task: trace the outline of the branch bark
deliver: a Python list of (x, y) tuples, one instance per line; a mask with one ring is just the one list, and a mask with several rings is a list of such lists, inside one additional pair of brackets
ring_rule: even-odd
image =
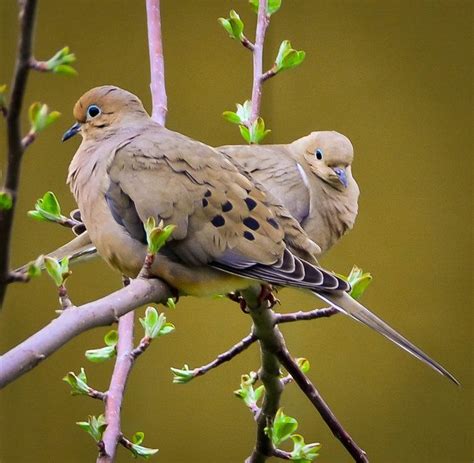
[(97, 463), (112, 463), (115, 459), (116, 449), (121, 437), (121, 408), (128, 377), (132, 368), (134, 361), (132, 354), (133, 346), (134, 312), (129, 312), (121, 317), (119, 321), (118, 330), (117, 356), (113, 373), (111, 379), (105, 402), (105, 418), (107, 423), (107, 427), (103, 435), (104, 453), (97, 458)]
[(24, 149), (22, 142), (20, 118), (24, 95), (30, 68), (30, 61), (32, 54), (35, 21), (37, 0), (21, 0), (19, 13), (20, 25), (17, 53), (17, 58), (11, 88), (11, 97), (9, 106), (7, 110), (7, 133), (8, 153), (5, 182), (4, 187), (5, 191), (11, 195), (13, 202), (11, 209), (0, 209), (0, 308), (2, 305), (8, 283), (9, 267), (10, 245), (12, 228), (17, 196), (22, 160)]
[(118, 321), (120, 317), (142, 305), (152, 302), (163, 302), (173, 295), (170, 290), (162, 281), (155, 279), (135, 279), (126, 287), (95, 301), (76, 307), (68, 309), (42, 329), (0, 357), (0, 389), (4, 387), (38, 365), (42, 361), (48, 357), (76, 336), (83, 332), (98, 326), (106, 326)]
[(152, 98), (152, 119), (164, 127), (167, 113), (167, 97), (165, 87), (164, 60), (163, 51), (161, 27), (160, 0), (146, 0), (149, 52), (151, 79), (150, 86)]

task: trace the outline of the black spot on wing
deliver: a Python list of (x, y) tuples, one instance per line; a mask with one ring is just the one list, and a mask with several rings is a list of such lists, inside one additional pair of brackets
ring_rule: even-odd
[(232, 210), (233, 208), (232, 202), (228, 201), (226, 203), (222, 204), (222, 206), (221, 207), (223, 212), (228, 212)]
[(273, 228), (278, 229), (279, 229), (279, 225), (275, 219), (271, 217), (266, 219), (268, 220), (267, 221)]
[(244, 199), (244, 200), (250, 212), (251, 211), (257, 206), (257, 202), (253, 199), (249, 197), (248, 197)]
[(255, 240), (255, 239), (254, 235), (250, 232), (246, 231), (244, 231), (243, 235), (247, 240), (251, 241)]
[(217, 215), (212, 218), (211, 223), (216, 227), (221, 227), (225, 225), (225, 221), (224, 217), (220, 215)]
[(202, 205), (203, 207), (207, 207), (208, 205), (208, 200), (205, 198), (203, 198), (202, 201)]
[(244, 225), (249, 228), (253, 230), (258, 230), (260, 227), (260, 225), (257, 220), (252, 217), (246, 217), (243, 221)]

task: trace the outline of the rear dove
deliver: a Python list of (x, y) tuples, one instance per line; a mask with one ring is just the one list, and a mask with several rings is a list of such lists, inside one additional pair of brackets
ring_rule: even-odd
[(230, 157), (250, 173), (253, 179), (259, 182), (280, 201), (300, 224), (310, 238), (319, 245), (323, 253), (335, 244), (347, 230), (352, 229), (357, 215), (358, 207), (359, 188), (352, 175), (351, 165), (354, 157), (352, 144), (346, 136), (334, 131), (321, 131), (312, 133), (289, 144), (269, 145), (230, 145), (216, 148)]
[[(455, 378), (440, 365), (348, 295), (349, 285), (331, 273), (302, 258), (287, 237), (291, 219), (280, 220), (278, 211), (265, 193), (218, 151), (204, 144), (162, 127), (152, 121), (135, 95), (113, 86), (104, 86), (90, 90), (81, 97), (74, 107), (75, 124), (64, 134), (64, 141), (80, 132), (83, 140), (70, 165), (68, 180), (91, 239), (101, 257), (118, 271), (131, 277), (137, 276), (143, 264), (147, 248), (143, 223), (150, 217), (176, 226), (169, 241), (156, 257), (151, 269), (151, 275), (160, 278), (184, 295), (204, 296), (245, 290), (265, 284), (295, 287), (310, 291), (342, 312), (374, 329), (454, 382)], [(310, 238), (301, 229), (298, 234), (299, 245)]]

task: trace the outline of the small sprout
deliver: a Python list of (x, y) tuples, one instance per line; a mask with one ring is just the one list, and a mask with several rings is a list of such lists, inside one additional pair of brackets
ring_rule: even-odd
[(171, 298), (168, 298), (166, 302), (166, 306), (170, 309), (176, 309), (176, 304), (175, 299), (170, 297)]
[(315, 443), (305, 444), (303, 436), (294, 433), (291, 437), (294, 447), (290, 454), (291, 456), (291, 460), (300, 463), (310, 463), (318, 456), (318, 452), (321, 446), (319, 443)]
[(64, 257), (61, 261), (57, 261), (57, 260), (48, 256), (44, 256), (44, 265), (47, 272), (53, 280), (58, 287), (62, 286), (67, 278), (70, 276), (71, 272), (69, 269), (69, 257)]
[(239, 124), (246, 124), (250, 118), (252, 109), (250, 100), (246, 100), (243, 104), (236, 104), (237, 110), (236, 112), (226, 111), (222, 114), (224, 118), (228, 121), (232, 123)]
[(83, 367), (78, 375), (72, 372), (68, 372), (66, 376), (62, 379), (71, 386), (71, 395), (86, 395), (90, 392), (90, 388), (87, 383), (87, 376)]
[(233, 40), (243, 41), (245, 37), (243, 34), (244, 24), (235, 10), (231, 10), (230, 13), (229, 18), (225, 19), (226, 18), (218, 18), (218, 21), (227, 32), (230, 38), (235, 39)]
[(364, 273), (362, 269), (354, 265), (351, 271), (347, 277), (343, 275), (336, 275), (348, 282), (351, 286), (351, 290), (349, 294), (355, 299), (359, 299), (363, 294), (371, 282), (372, 280), (372, 275), (367, 272)]
[(303, 373), (307, 373), (310, 369), (310, 361), (305, 358), (297, 358), (296, 361), (297, 364), (300, 369)]
[(165, 244), (170, 238), (173, 231), (176, 227), (175, 225), (168, 225), (163, 228), (163, 221), (160, 221), (157, 227), (154, 217), (149, 217), (145, 224), (145, 228), (148, 246), (148, 253), (153, 255), (157, 253)]
[(145, 317), (139, 319), (145, 331), (145, 336), (153, 339), (170, 333), (175, 330), (175, 326), (171, 323), (167, 323), (164, 313), (159, 314), (155, 308), (150, 306), (146, 309), (145, 313)]
[[(267, 3), (267, 15), (270, 16), (277, 12), (280, 8), (281, 6), (282, 0), (268, 0)], [(249, 3), (252, 8), (255, 12), (256, 13), (258, 13), (259, 1), (260, 0), (249, 0)]]
[(54, 193), (48, 190), (43, 197), (38, 199), (35, 204), (35, 210), (28, 211), (28, 216), (34, 219), (41, 221), (47, 221), (58, 222), (62, 221), (66, 219), (61, 213), (61, 209), (58, 201)]
[(258, 117), (253, 123), (250, 128), (244, 125), (238, 125), (242, 136), (249, 144), (259, 144), (265, 137), (270, 131), (269, 129), (265, 129), (265, 123), (262, 117)]
[(85, 352), (85, 357), (90, 361), (94, 363), (99, 363), (115, 357), (116, 353), (116, 346), (118, 342), (118, 332), (115, 330), (110, 330), (104, 337), (105, 347), (96, 349), (90, 349)]
[(284, 70), (293, 68), (301, 64), (305, 57), (305, 51), (298, 51), (292, 48), (289, 40), (284, 40), (281, 44), (279, 50), (274, 66), (275, 72), (279, 72)]
[(298, 428), (298, 423), (296, 419), (291, 417), (284, 414), (281, 408), (277, 412), (275, 416), (273, 424), (271, 428), (265, 428), (265, 432), (271, 439), (273, 443), (276, 447), (280, 445), (283, 442), (289, 439)]
[(194, 377), (194, 370), (190, 370), (188, 365), (186, 363), (182, 369), (181, 369), (170, 367), (172, 368), (170, 368), (173, 374), (173, 383), (178, 384), (184, 384), (190, 382)]
[(26, 273), (27, 275), (30, 279), (33, 278), (38, 277), (42, 274), (41, 273), (44, 263), (44, 256), (40, 255), (36, 260), (29, 263), (27, 267)]
[(60, 113), (56, 111), (49, 112), (48, 105), (37, 102), (31, 105), (29, 109), (29, 116), (31, 127), (30, 134), (37, 134), (45, 129), (53, 123), (60, 117)]
[(76, 76), (77, 72), (70, 64), (74, 62), (76, 58), (74, 54), (69, 52), (69, 48), (67, 46), (60, 50), (51, 58), (45, 63), (46, 69), (55, 73), (62, 75), (72, 76)]
[(262, 385), (254, 389), (254, 385), (257, 379), (257, 374), (254, 372), (250, 372), (250, 374), (245, 374), (241, 376), (240, 388), (234, 392), (235, 395), (243, 400), (247, 407), (251, 408), (251, 409), (256, 407), (258, 402), (261, 398), (264, 392), (264, 386)]
[(149, 458), (158, 452), (158, 449), (154, 449), (140, 446), (144, 439), (144, 432), (136, 432), (132, 438), (132, 446), (128, 447), (134, 456), (135, 457), (141, 457), (145, 459)]
[(11, 194), (5, 191), (0, 191), (0, 210), (8, 210), (12, 208), (13, 204), (13, 200)]
[(91, 416), (88, 417), (88, 421), (76, 422), (79, 427), (85, 431), (98, 443), (102, 439), (103, 433), (107, 426), (104, 415), (100, 414), (99, 417)]

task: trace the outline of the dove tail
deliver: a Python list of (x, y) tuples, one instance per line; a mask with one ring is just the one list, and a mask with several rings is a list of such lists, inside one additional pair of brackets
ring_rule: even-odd
[[(87, 260), (98, 254), (95, 247), (91, 242), (87, 232), (85, 232), (62, 246), (47, 254), (47, 256), (60, 260), (68, 256), (70, 260), (70, 265)], [(17, 272), (24, 272), (28, 267), (28, 263), (14, 270)], [(41, 267), (44, 268), (44, 263)]]
[(349, 316), (371, 328), (383, 335), (403, 349), (455, 383), (455, 384), (460, 385), (456, 378), (438, 363), (432, 359), (426, 354), (400, 334), (393, 329), (386, 323), (347, 294), (343, 292), (334, 293), (330, 294), (326, 293), (321, 293), (313, 291), (314, 294), (337, 309)]

